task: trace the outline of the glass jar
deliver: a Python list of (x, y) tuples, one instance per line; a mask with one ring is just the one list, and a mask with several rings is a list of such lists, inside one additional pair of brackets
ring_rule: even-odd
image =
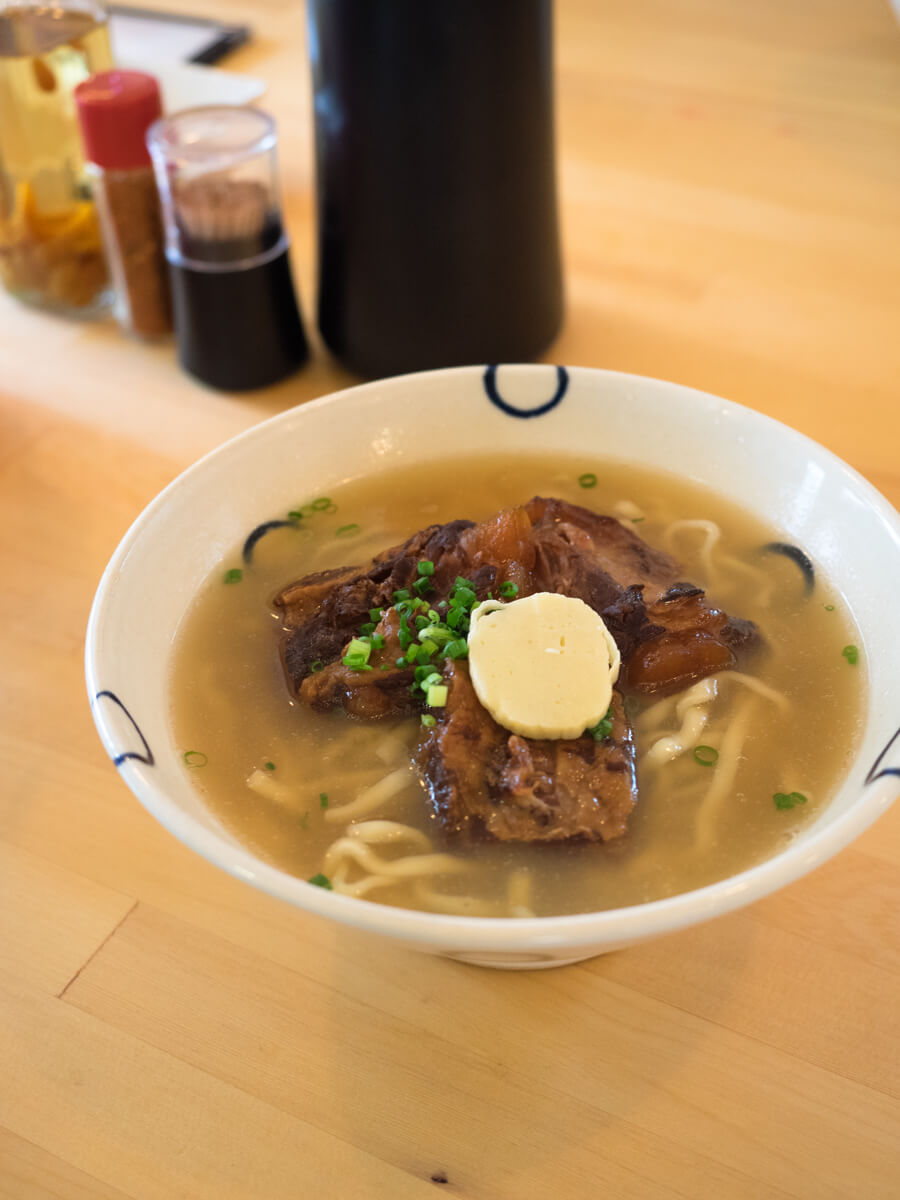
[(0, 278), (7, 289), (22, 300), (61, 312), (89, 315), (104, 307), (110, 295), (98, 221), (85, 168), (73, 96), (74, 88), (89, 76), (112, 65), (105, 6), (95, 0), (54, 0), (53, 5), (0, 2)]

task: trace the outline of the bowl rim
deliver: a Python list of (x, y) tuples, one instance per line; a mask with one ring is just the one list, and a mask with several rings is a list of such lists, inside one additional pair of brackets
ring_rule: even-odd
[[(744, 871), (696, 889), (654, 901), (593, 912), (526, 918), (464, 916), (403, 909), (322, 889), (259, 858), (248, 849), (207, 828), (172, 801), (143, 763), (130, 760), (115, 763), (122, 778), (143, 806), (165, 829), (191, 850), (234, 877), (300, 909), (365, 931), (444, 950), (522, 952), (637, 942), (680, 929), (741, 908), (793, 882), (827, 861), (873, 824), (892, 805), (900, 785), (894, 775), (869, 777), (852, 807), (831, 822)], [(349, 394), (375, 393), (401, 382), (485, 373), (483, 364), (418, 372), (360, 383), (300, 403), (252, 425), (207, 452), (170, 481), (135, 518), (111, 556), (97, 586), (88, 621), (85, 642), (85, 677), (93, 716), (102, 744), (115, 762), (116, 739), (108, 719), (95, 701), (100, 689), (103, 623), (114, 600), (113, 582), (145, 528), (185, 482), (204, 471), (211, 460), (229, 455), (237, 445), (264, 435), (269, 428), (297, 420), (299, 413), (336, 404)], [(676, 390), (687, 403), (715, 403), (723, 410), (788, 439), (839, 474), (892, 530), (900, 545), (900, 515), (872, 483), (834, 453), (787, 424), (747, 406), (680, 383), (602, 368), (566, 367), (570, 373)], [(516, 370), (547, 370), (548, 364), (501, 364)]]

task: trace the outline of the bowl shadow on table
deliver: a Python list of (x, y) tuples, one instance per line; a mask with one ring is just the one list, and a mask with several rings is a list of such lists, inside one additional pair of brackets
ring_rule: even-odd
[[(332, 931), (330, 986), (338, 996), (377, 997), (365, 1013), (369, 1024), (364, 1061), (360, 1061), (358, 1039), (346, 1039), (334, 1028), (330, 1127), (334, 1132), (423, 1178), (453, 1185), (447, 1191), (468, 1196), (531, 1196), (553, 1177), (566, 1195), (602, 1176), (615, 1189), (616, 1172), (621, 1172), (621, 1189), (634, 1174), (653, 1173), (648, 1156), (665, 1165), (664, 1141), (656, 1132), (660, 1099), (678, 1092), (679, 1077), (694, 1074), (692, 1064), (730, 1000), (752, 955), (753, 923), (727, 916), (704, 927), (550, 971), (498, 971), (427, 956), (341, 928)], [(683, 977), (694, 974), (691, 986), (700, 988), (711, 971), (719, 974), (712, 1002), (704, 1002), (703, 1018), (680, 1008)]]

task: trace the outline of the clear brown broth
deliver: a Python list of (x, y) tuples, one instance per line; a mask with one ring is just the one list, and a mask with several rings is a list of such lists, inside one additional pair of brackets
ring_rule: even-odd
[[(424, 830), (436, 848), (469, 857), (470, 870), (433, 881), (439, 891), (475, 898), (472, 911), (504, 915), (511, 873), (526, 868), (531, 878), (530, 906), (538, 916), (593, 911), (650, 901), (704, 886), (757, 864), (784, 847), (827, 801), (850, 766), (861, 730), (863, 663), (851, 667), (840, 651), (859, 639), (837, 592), (818, 571), (815, 591), (807, 597), (797, 565), (780, 556), (760, 552), (778, 533), (720, 497), (684, 480), (627, 465), (542, 456), (482, 456), (408, 468), (345, 483), (330, 495), (337, 511), (314, 513), (295, 528), (276, 529), (261, 540), (239, 584), (223, 584), (224, 571), (241, 565), (238, 546), (205, 583), (176, 636), (171, 673), (171, 712), (178, 749), (205, 755), (204, 766), (187, 768), (210, 809), (235, 837), (284, 871), (307, 879), (320, 871), (327, 848), (345, 827), (328, 823), (319, 795), (325, 792), (331, 812), (398, 766), (377, 756), (401, 737), (406, 761), (420, 730), (416, 719), (365, 724), (336, 711), (322, 716), (297, 705), (287, 690), (277, 651), (278, 619), (270, 600), (286, 583), (313, 571), (367, 559), (423, 526), (464, 516), (477, 520), (538, 494), (556, 496), (611, 514), (622, 500), (636, 504), (646, 516), (633, 528), (652, 545), (661, 546), (669, 524), (680, 519), (715, 520), (723, 534), (711, 558), (738, 560), (709, 578), (699, 555), (700, 533), (683, 530), (675, 550), (685, 578), (706, 588), (712, 602), (758, 623), (767, 645), (743, 670), (785, 696), (786, 713), (765, 697), (754, 699), (734, 781), (714, 807), (707, 796), (723, 760), (713, 768), (698, 764), (690, 751), (659, 769), (639, 769), (640, 797), (626, 836), (606, 845), (445, 847), (416, 780), (375, 814)], [(701, 744), (717, 745), (755, 693), (723, 677)], [(370, 899), (408, 907), (421, 907), (408, 883), (373, 892)], [(269, 762), (275, 767), (266, 773), (281, 794), (277, 800), (259, 796), (245, 781)], [(639, 764), (649, 745), (644, 704), (633, 704)], [(773, 794), (797, 791), (809, 799), (792, 809), (776, 809)], [(586, 471), (597, 473), (597, 486), (583, 489), (577, 480)], [(285, 495), (285, 511), (315, 497)], [(352, 522), (360, 531), (336, 534)], [(678, 728), (673, 714), (665, 730)], [(768, 587), (772, 601), (759, 602)]]

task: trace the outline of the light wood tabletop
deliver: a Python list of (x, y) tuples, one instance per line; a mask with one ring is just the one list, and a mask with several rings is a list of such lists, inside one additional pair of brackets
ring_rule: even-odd
[[(544, 1200), (548, 1197), (884, 1200), (900, 1196), (900, 804), (830, 864), (761, 903), (702, 927), (572, 967), (538, 973), (493, 972), (416, 954), (296, 912), (215, 870), (157, 826), (121, 782), (94, 732), (83, 680), (83, 641), (89, 606), (103, 567), (126, 528), (158, 490), (201, 454), (267, 416), (353, 381), (321, 352), (290, 383), (241, 398), (209, 392), (178, 371), (170, 346), (147, 348), (124, 339), (111, 323), (68, 323), (1, 298), (0, 309), (0, 1198), (10, 1200), (268, 1200), (430, 1197), (437, 1192), (480, 1200)], [(777, 417), (834, 450), (900, 505), (900, 30), (885, 0), (557, 0), (559, 166), (567, 291), (566, 325), (546, 361), (628, 370), (700, 387)], [(293, 0), (190, 0), (189, 10), (251, 22), (255, 40), (227, 63), (267, 81), (265, 104), (279, 119), (286, 203), (307, 324), (312, 327), (314, 264), (310, 106), (302, 7)]]

